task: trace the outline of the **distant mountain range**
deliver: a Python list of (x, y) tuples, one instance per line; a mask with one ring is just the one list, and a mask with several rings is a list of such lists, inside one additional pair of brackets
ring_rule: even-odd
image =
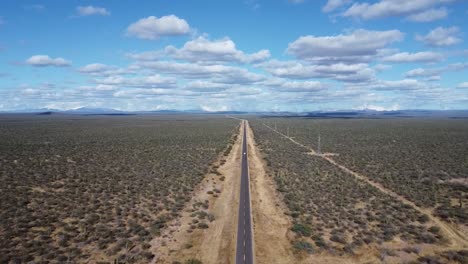
[(207, 114), (230, 115), (239, 115), (254, 114), (269, 117), (281, 116), (286, 117), (319, 118), (398, 118), (421, 117), (439, 117), (462, 118), (468, 118), (468, 110), (408, 110), (380, 111), (367, 109), (361, 110), (348, 110), (326, 111), (294, 112), (281, 111), (279, 112), (271, 112), (267, 111), (261, 112), (235, 111), (223, 111), (213, 112), (200, 110), (196, 109), (192, 110), (161, 110), (139, 111), (124, 111), (106, 108), (95, 108), (84, 107), (70, 110), (62, 110), (45, 108), (39, 109), (29, 109), (14, 111), (0, 112), (4, 114), (12, 113), (27, 113), (41, 115), (68, 114), (79, 115), (135, 115), (158, 114)]

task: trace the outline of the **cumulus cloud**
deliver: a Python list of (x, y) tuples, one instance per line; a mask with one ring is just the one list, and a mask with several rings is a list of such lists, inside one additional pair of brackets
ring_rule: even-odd
[(428, 77), (428, 80), (435, 80), (440, 79), (440, 75), (446, 72), (455, 72), (462, 71), (468, 68), (468, 63), (452, 63), (454, 64), (450, 64), (443, 66), (445, 67), (433, 68), (419, 68), (413, 69), (405, 73), (405, 77), (409, 77), (412, 78), (417, 77)]
[(380, 80), (374, 83), (369, 85), (370, 88), (377, 90), (383, 90), (387, 91), (398, 90), (417, 90), (426, 88), (427, 86), (426, 84), (417, 80), (413, 79), (405, 79), (401, 80), (391, 81)]
[(135, 64), (134, 66), (143, 69), (149, 69), (164, 73), (184, 76), (185, 77), (192, 78), (209, 77), (218, 74), (224, 74), (234, 69), (233, 67), (222, 65), (201, 65), (193, 63), (183, 63), (171, 61), (154, 61), (146, 62), (148, 61), (143, 61)]
[(448, 16), (448, 12), (446, 8), (431, 8), (431, 9), (423, 11), (419, 13), (413, 14), (409, 16), (408, 17), (409, 20), (416, 22), (429, 22), (442, 19)]
[(214, 80), (221, 83), (232, 84), (240, 84), (245, 85), (254, 84), (261, 81), (265, 78), (262, 74), (253, 73), (245, 69), (239, 68), (232, 68), (232, 69), (224, 74), (215, 76)]
[(322, 65), (301, 63), (297, 61), (279, 61), (274, 60), (258, 65), (274, 76), (278, 77), (296, 79), (323, 78), (346, 82), (361, 82), (368, 81), (374, 78), (375, 74), (375, 71), (369, 68), (367, 64), (363, 63), (355, 64), (346, 64), (342, 63)]
[(224, 105), (215, 105), (217, 106), (209, 105), (200, 105), (200, 107), (203, 111), (210, 112), (228, 111), (230, 108), (228, 106)]
[(79, 68), (78, 70), (80, 73), (87, 74), (93, 76), (106, 76), (124, 74), (131, 73), (133, 72), (129, 69), (122, 69), (117, 67), (99, 63), (92, 63)]
[(457, 87), (458, 88), (468, 89), (468, 82), (465, 82), (458, 84)]
[(327, 4), (322, 8), (322, 11), (325, 12), (331, 12), (351, 2), (351, 0), (328, 0)]
[(459, 33), (459, 28), (457, 27), (450, 27), (446, 28), (442, 27), (437, 27), (424, 36), (416, 35), (416, 39), (423, 42), (427, 45), (432, 46), (442, 47), (447, 46), (451, 46), (460, 43), (462, 40), (458, 37)]
[(141, 77), (127, 78), (120, 76), (110, 76), (103, 79), (99, 79), (95, 80), (96, 83), (104, 85), (110, 85), (124, 87), (150, 88), (171, 88), (176, 87), (177, 81), (175, 78), (169, 77), (164, 77), (160, 75), (156, 74), (148, 76)]
[(150, 16), (146, 18), (143, 18), (131, 24), (127, 29), (127, 35), (129, 36), (136, 37), (142, 39), (154, 40), (158, 39), (163, 36), (175, 36), (188, 34), (190, 31), (190, 27), (188, 23), (183, 19), (179, 18), (174, 15), (169, 15), (158, 18), (154, 16)]
[(400, 105), (398, 104), (394, 104), (389, 106), (385, 106), (370, 104), (366, 104), (362, 106), (357, 109), (364, 110), (382, 111), (396, 111), (400, 109)]
[(70, 66), (72, 61), (68, 61), (60, 57), (54, 58), (52, 58), (47, 55), (35, 55), (26, 60), (26, 64), (37, 67), (43, 67), (52, 66), (61, 67)]
[(197, 92), (214, 92), (223, 91), (233, 86), (227, 84), (221, 83), (217, 83), (209, 81), (203, 80), (197, 80), (187, 83), (185, 86), (186, 89)]
[(382, 61), (396, 63), (406, 63), (423, 62), (427, 63), (432, 62), (437, 62), (441, 61), (445, 58), (442, 54), (434, 52), (419, 52), (415, 53), (401, 52), (402, 53), (398, 53), (382, 58)]
[(173, 46), (168, 46), (163, 50), (147, 51), (139, 53), (130, 53), (126, 54), (127, 57), (138, 61), (155, 61), (170, 58), (178, 60), (183, 60), (203, 64), (213, 64), (232, 63), (230, 62), (245, 64), (251, 63), (253, 64), (262, 62), (268, 59), (271, 55), (269, 51), (264, 49), (254, 53), (249, 54), (237, 49), (236, 44), (229, 38), (225, 38), (217, 40), (210, 40), (204, 37), (199, 37), (185, 43), (180, 49)]
[(414, 15), (426, 11), (431, 8), (439, 5), (445, 3), (454, 2), (451, 0), (414, 0), (410, 1), (404, 0), (381, 0), (375, 3), (354, 3), (350, 8), (345, 11), (343, 15), (349, 17), (361, 18), (366, 20), (387, 17), (391, 16)]
[(173, 61), (153, 61), (149, 62), (145, 61), (134, 63), (134, 67), (141, 69), (153, 70), (160, 73), (164, 73), (186, 78), (190, 79), (207, 78), (211, 78), (220, 83), (243, 84), (251, 84), (263, 80), (263, 76), (259, 74), (253, 73), (244, 68), (237, 67), (218, 64), (209, 64), (185, 63)]
[(112, 68), (107, 65), (99, 63), (92, 63), (94, 64), (89, 64), (80, 68), (79, 67), (79, 72), (84, 73), (96, 73), (105, 71), (111, 69), (109, 68)]
[(95, 86), (82, 86), (78, 88), (78, 90), (83, 91), (96, 91), (101, 92), (114, 91), (118, 89), (116, 86), (103, 84), (99, 84)]
[(439, 75), (442, 71), (439, 69), (430, 69), (416, 68), (405, 73), (405, 77), (411, 77), (409, 78), (420, 77), (433, 77)]
[(109, 16), (110, 14), (110, 12), (105, 8), (101, 7), (97, 7), (89, 5), (90, 6), (80, 6), (76, 7), (76, 11), (78, 16), (90, 16), (94, 15), (105, 16)]
[(344, 58), (349, 57), (375, 55), (381, 49), (394, 42), (401, 41), (403, 38), (403, 33), (398, 30), (380, 31), (371, 31), (360, 29), (348, 34), (344, 35), (316, 37), (317, 36), (303, 36), (288, 45), (287, 51), (297, 58), (306, 60), (327, 57)]
[(261, 84), (267, 87), (274, 89), (275, 91), (290, 92), (314, 92), (323, 90), (329, 87), (318, 81), (291, 81), (286, 79), (278, 78), (271, 78), (261, 83)]
[(182, 48), (178, 49), (172, 46), (166, 46), (165, 53), (174, 58), (195, 62), (228, 62), (251, 63), (256, 63), (264, 61), (270, 57), (270, 52), (267, 50), (261, 50), (252, 54), (247, 54), (237, 49), (235, 44), (231, 39), (227, 38), (211, 41), (203, 37), (198, 37), (196, 39), (186, 42)]
[(165, 57), (165, 52), (161, 50), (157, 50), (155, 51), (148, 51), (136, 53), (127, 53), (126, 56), (127, 57), (134, 60), (141, 61), (150, 61), (159, 60)]

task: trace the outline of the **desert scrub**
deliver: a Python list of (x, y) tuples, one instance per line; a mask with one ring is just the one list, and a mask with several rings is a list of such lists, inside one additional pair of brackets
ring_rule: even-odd
[[(152, 256), (148, 246), (152, 238), (159, 236), (169, 221), (177, 217), (191, 197), (192, 191), (209, 171), (211, 165), (232, 143), (233, 135), (238, 133), (239, 121), (211, 116), (116, 116), (112, 117), (92, 116), (0, 116), (0, 234), (0, 246), (1, 262), (26, 262), (31, 260), (56, 262), (60, 261), (73, 263), (94, 262), (90, 253), (98, 249), (111, 263), (116, 259), (123, 262), (147, 262)], [(199, 203), (200, 208), (208, 208), (207, 200)], [(203, 219), (212, 220), (208, 215), (203, 214)]]
[[(293, 218), (294, 223), (291, 229), (294, 233), (296, 241), (304, 241), (317, 246), (313, 252), (329, 250), (352, 254), (356, 250), (368, 244), (376, 246), (381, 243), (400, 238), (410, 245), (421, 243), (431, 244), (441, 241), (441, 237), (436, 233), (430, 232), (426, 216), (365, 182), (347, 174), (335, 166), (316, 156), (308, 155), (309, 149), (297, 145), (265, 126), (264, 122), (274, 122), (269, 119), (253, 119), (249, 122), (255, 134), (255, 139), (269, 164), (268, 169), (289, 210), (288, 214)], [(298, 141), (301, 137), (301, 133), (306, 134), (300, 127), (301, 123), (290, 119), (276, 119), (278, 129), (283, 129), (290, 125), (289, 132)], [(301, 120), (306, 124), (313, 121)]]
[(468, 124), (467, 120), (447, 119), (419, 119), (415, 118), (405, 119), (394, 118), (388, 119), (317, 119), (295, 118), (274, 118), (257, 121), (275, 127), (284, 134), (288, 133), (297, 141), (307, 146), (317, 149), (319, 131), (321, 135), (321, 150), (325, 153), (339, 153), (333, 157), (337, 162), (380, 183), (385, 187), (405, 197), (420, 206), (435, 209), (435, 214), (443, 220), (450, 222), (457, 222), (464, 225), (468, 225), (468, 187), (466, 183), (468, 172)]

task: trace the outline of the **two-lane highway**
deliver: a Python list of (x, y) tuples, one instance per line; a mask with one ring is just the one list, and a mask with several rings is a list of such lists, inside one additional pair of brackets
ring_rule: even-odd
[(246, 129), (247, 123), (244, 119), (244, 122), (242, 151), (241, 170), (240, 197), (239, 203), (238, 220), (237, 244), (236, 251), (236, 264), (253, 264), (253, 251), (252, 228), (250, 198), (249, 173), (248, 168), (247, 136)]

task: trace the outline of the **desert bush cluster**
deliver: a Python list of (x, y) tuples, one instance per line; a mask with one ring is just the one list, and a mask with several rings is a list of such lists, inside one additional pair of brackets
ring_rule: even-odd
[(289, 135), (303, 144), (317, 149), (319, 132), (321, 137), (321, 151), (339, 154), (332, 158), (349, 168), (366, 176), (410, 200), (419, 206), (432, 209), (437, 216), (446, 221), (468, 226), (468, 124), (467, 120), (448, 119), (336, 119), (272, 118), (261, 121), (275, 127), (285, 135), (289, 129)]
[[(192, 191), (210, 169), (210, 164), (223, 154), (233, 134), (237, 134), (238, 121), (229, 119), (203, 116), (193, 117), (136, 116), (132, 117), (60, 117), (16, 116), (12, 117), (0, 117), (0, 254), (0, 263), (74, 263), (101, 260), (112, 262), (117, 260), (121, 263), (148, 263), (154, 252), (149, 242), (162, 231), (168, 222), (178, 215), (191, 196)], [(204, 219), (212, 220), (209, 215), (199, 215)], [(205, 229), (205, 222), (196, 224)]]
[(409, 244), (433, 244), (442, 242), (443, 238), (437, 227), (431, 226), (428, 216), (420, 213), (411, 207), (384, 193), (365, 182), (345, 173), (335, 166), (316, 156), (311, 156), (306, 148), (301, 147), (279, 135), (263, 125), (263, 120), (252, 119), (250, 123), (253, 129), (256, 140), (263, 154), (269, 169), (269, 174), (274, 178), (277, 188), (288, 208), (288, 214), (293, 218), (293, 225), (291, 229), (296, 235), (296, 240), (292, 245), (297, 250), (302, 249), (310, 253), (325, 251), (341, 254), (352, 254), (358, 249), (367, 245), (376, 245), (400, 239)]

